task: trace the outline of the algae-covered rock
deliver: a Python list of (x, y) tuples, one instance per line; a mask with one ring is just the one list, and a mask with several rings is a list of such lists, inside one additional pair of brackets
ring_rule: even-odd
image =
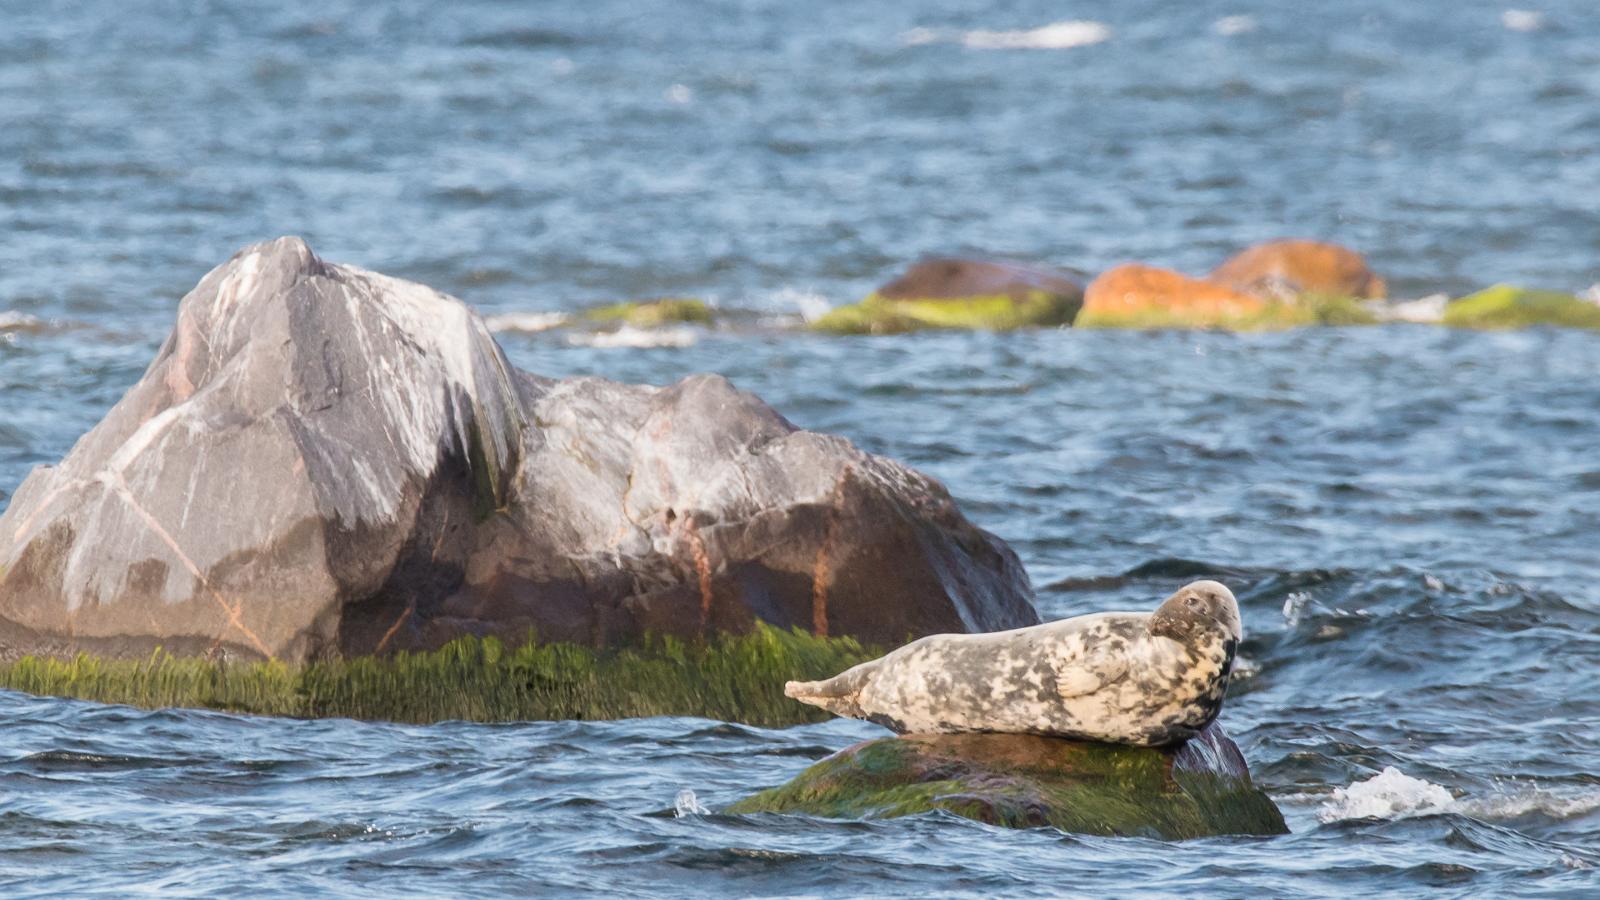
[(1360, 254), (1341, 245), (1309, 240), (1278, 240), (1255, 245), (1235, 255), (1214, 269), (1207, 279), (1236, 291), (1270, 299), (1287, 300), (1305, 296), (1360, 299), (1379, 299), (1386, 295), (1386, 283), (1373, 272)]
[(1505, 284), (1499, 284), (1451, 302), (1445, 308), (1442, 320), (1443, 324), (1456, 327), (1486, 329), (1510, 329), (1542, 325), (1579, 328), (1600, 329), (1600, 304), (1561, 292), (1527, 289)]
[(702, 300), (690, 298), (664, 298), (655, 300), (617, 303), (591, 309), (582, 316), (589, 321), (606, 323), (611, 322), (621, 323), (637, 328), (650, 328), (673, 324), (695, 324), (710, 325), (715, 319), (710, 307)]
[(957, 259), (930, 259), (919, 262), (900, 277), (883, 286), (860, 303), (831, 310), (810, 325), (816, 330), (849, 334), (888, 334), (930, 329), (1011, 330), (1028, 327), (1050, 327), (1071, 324), (1083, 301), (1083, 288), (1069, 273), (1013, 263)]
[(39, 655), (0, 661), (0, 688), (148, 708), (201, 707), (253, 714), (302, 717), (341, 717), (421, 723), (454, 720), (490, 722), (575, 719), (590, 720), (654, 716), (695, 716), (775, 728), (828, 718), (827, 712), (790, 701), (781, 686), (792, 678), (818, 678), (879, 654), (851, 638), (822, 638), (800, 631), (758, 626), (752, 633), (686, 642), (656, 635), (626, 648), (600, 649), (569, 643), (506, 644), (493, 638), (460, 637), (436, 651), (298, 663), (256, 662), (221, 652), (206, 657), (178, 656), (162, 651), (135, 660), (81, 655), (67, 659)]
[(1205, 279), (1194, 278), (1175, 271), (1138, 264), (1125, 264), (1106, 271), (1088, 285), (1083, 309), (1074, 325), (1081, 328), (1185, 329), (1192, 328), (1215, 328), (1242, 331), (1262, 331), (1314, 325), (1353, 325), (1374, 323), (1377, 317), (1353, 297), (1311, 294), (1280, 299), (1249, 293)]
[(917, 734), (874, 740), (852, 746), (812, 766), (787, 784), (758, 793), (727, 808), (728, 813), (795, 813), (833, 818), (886, 818), (942, 810), (991, 824), (1009, 827), (1051, 826), (1070, 832), (1106, 835), (1133, 835), (1180, 839), (1229, 834), (1285, 834), (1288, 828), (1275, 804), (1252, 784), (1245, 761), (1234, 743), (1215, 722), (1194, 739), (1175, 749), (1138, 748), (1018, 734)]

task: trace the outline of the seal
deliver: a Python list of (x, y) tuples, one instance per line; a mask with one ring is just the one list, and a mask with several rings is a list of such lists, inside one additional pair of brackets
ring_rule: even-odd
[(899, 732), (993, 732), (1037, 734), (1142, 746), (1166, 746), (1186, 741), (1212, 722), (1220, 712), (1242, 631), (1237, 601), (1229, 589), (1217, 581), (1189, 583), (1166, 599), (1153, 613), (1115, 612), (1086, 615), (1008, 631), (980, 634), (943, 634), (926, 637), (821, 682), (787, 682), (785, 695), (843, 716), (866, 719)]

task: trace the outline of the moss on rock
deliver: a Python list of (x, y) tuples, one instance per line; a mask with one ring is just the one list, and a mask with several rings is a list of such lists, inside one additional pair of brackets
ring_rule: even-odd
[(621, 718), (663, 715), (696, 716), (773, 727), (827, 719), (829, 714), (783, 697), (784, 681), (823, 678), (880, 654), (850, 638), (824, 638), (762, 625), (748, 635), (722, 635), (703, 644), (656, 637), (630, 649), (599, 650), (572, 644), (529, 644), (513, 649), (494, 639), (460, 638), (435, 651), (289, 665), (280, 662), (230, 663), (158, 652), (144, 660), (115, 660), (83, 655), (70, 659), (27, 657), (0, 665), (0, 687), (33, 693), (152, 708), (195, 707), (294, 717), (341, 717), (423, 723), (445, 720), (496, 721)]
[(798, 813), (833, 818), (885, 818), (942, 810), (1005, 828), (1051, 826), (1069, 832), (1181, 839), (1226, 834), (1287, 834), (1283, 817), (1271, 800), (1253, 786), (1234, 745), (1219, 730), (1196, 739), (1203, 746), (1188, 750), (1141, 748), (1014, 734), (911, 735), (864, 742), (820, 761), (787, 784), (758, 793), (727, 808), (728, 813)]
[(1081, 305), (1081, 298), (1043, 291), (1032, 291), (1019, 296), (1004, 294), (951, 298), (893, 299), (874, 293), (860, 303), (833, 309), (809, 324), (813, 330), (841, 334), (891, 334), (937, 329), (1005, 331), (1031, 327), (1053, 327), (1071, 324)]
[(1164, 329), (1212, 329), (1246, 332), (1283, 330), (1311, 326), (1350, 326), (1378, 324), (1380, 318), (1360, 300), (1350, 297), (1304, 295), (1292, 300), (1273, 300), (1257, 309), (1235, 313), (1206, 309), (1198, 310), (1175, 307), (1150, 306), (1130, 310), (1086, 309), (1074, 324), (1079, 328)]
[(637, 328), (651, 328), (671, 324), (710, 324), (715, 320), (711, 308), (702, 300), (690, 298), (664, 298), (659, 300), (616, 303), (588, 310), (582, 316), (589, 321), (605, 323), (622, 323)]
[(1509, 329), (1543, 325), (1579, 328), (1600, 329), (1600, 305), (1569, 294), (1559, 292), (1527, 289), (1505, 284), (1499, 284), (1451, 302), (1445, 309), (1441, 322), (1447, 326), (1483, 329)]

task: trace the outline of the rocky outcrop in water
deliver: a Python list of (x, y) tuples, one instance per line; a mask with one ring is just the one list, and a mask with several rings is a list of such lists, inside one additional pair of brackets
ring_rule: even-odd
[(1124, 264), (1106, 271), (1093, 280), (1088, 287), (1078, 325), (1092, 327), (1125, 326), (1129, 327), (1198, 325), (1203, 326), (1228, 321), (1238, 321), (1263, 314), (1268, 304), (1258, 297), (1171, 270), (1139, 264)]
[(1496, 330), (1521, 328), (1541, 325), (1577, 328), (1600, 329), (1600, 301), (1555, 291), (1527, 289), (1501, 283), (1453, 301), (1443, 308), (1441, 319), (1443, 324), (1454, 327)]
[(814, 329), (839, 333), (865, 333), (880, 334), (944, 328), (998, 330), (1071, 324), (1083, 302), (1083, 288), (1076, 278), (1058, 270), (1007, 262), (934, 257), (914, 264), (906, 273), (884, 285), (860, 303), (833, 309), (812, 324)]
[(889, 645), (931, 632), (1003, 629), (1036, 623), (1027, 577), (1009, 547), (966, 521), (939, 483), (836, 437), (804, 431), (718, 376), (697, 376), (662, 389), (588, 378), (556, 381), (514, 370), (476, 314), (459, 302), (425, 287), (320, 259), (298, 238), (251, 246), (206, 276), (179, 306), (177, 326), (144, 376), (59, 465), (33, 471), (0, 517), (0, 655), (85, 651), (113, 655), (215, 652), (292, 660), (436, 647), (462, 634), (616, 645), (648, 632), (689, 635), (748, 630), (757, 620)]
[(1138, 748), (1018, 734), (916, 734), (859, 743), (815, 764), (787, 784), (753, 795), (727, 808), (727, 813), (795, 813), (832, 818), (887, 818), (942, 810), (994, 825), (1010, 827), (1052, 826), (1068, 832), (1181, 839), (1230, 834), (1287, 834), (1282, 815), (1268, 796), (1253, 786), (1243, 755), (1215, 722), (1195, 738), (1175, 749)]
[(1308, 295), (1362, 299), (1379, 299), (1386, 296), (1386, 284), (1369, 266), (1359, 253), (1337, 244), (1307, 240), (1277, 240), (1251, 246), (1225, 261), (1210, 273), (1209, 280), (1237, 291), (1271, 299), (1289, 300)]
[(1374, 324), (1380, 318), (1361, 301), (1384, 297), (1386, 286), (1358, 253), (1337, 245), (1306, 240), (1283, 240), (1254, 245), (1226, 261), (1205, 278), (1195, 278), (1176, 271), (1139, 264), (1125, 264), (1103, 272), (1087, 288), (1083, 308), (1075, 324), (1081, 327), (1269, 329), (1314, 325)]

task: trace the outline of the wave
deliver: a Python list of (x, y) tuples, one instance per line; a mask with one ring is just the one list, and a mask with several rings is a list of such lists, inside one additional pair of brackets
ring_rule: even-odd
[(1444, 312), (1449, 300), (1448, 295), (1440, 293), (1405, 301), (1370, 303), (1369, 308), (1383, 321), (1411, 323), (1433, 324), (1442, 321)]
[(682, 348), (692, 346), (699, 340), (698, 331), (685, 326), (661, 329), (641, 329), (625, 325), (616, 331), (573, 335), (568, 338), (568, 343), (575, 346), (584, 346), (604, 349), (617, 348), (660, 348), (665, 347)]
[(1318, 809), (1318, 819), (1324, 823), (1366, 818), (1395, 820), (1419, 816), (1454, 813), (1484, 820), (1502, 820), (1534, 815), (1563, 819), (1584, 815), (1600, 808), (1600, 790), (1564, 793), (1518, 784), (1515, 789), (1490, 795), (1457, 797), (1447, 788), (1406, 774), (1396, 767), (1390, 766), (1372, 778), (1337, 789)]
[(493, 315), (486, 317), (485, 321), (490, 330), (496, 332), (536, 333), (562, 326), (571, 320), (571, 315), (559, 312), (524, 312)]
[(902, 35), (902, 42), (911, 46), (939, 43), (958, 43), (973, 49), (1068, 49), (1102, 43), (1111, 37), (1112, 29), (1103, 23), (1089, 20), (1067, 20), (1027, 30), (998, 31), (994, 30), (946, 31), (926, 28), (912, 29)]
[(700, 803), (694, 791), (689, 789), (683, 789), (678, 792), (674, 801), (674, 815), (677, 819), (692, 816), (702, 816), (712, 814), (710, 810)]
[(1318, 819), (1324, 823), (1363, 818), (1396, 819), (1447, 812), (1457, 802), (1448, 789), (1424, 780), (1409, 776), (1391, 765), (1372, 778), (1335, 789), (1331, 798), (1322, 805), (1318, 812)]
[(811, 322), (821, 318), (834, 308), (829, 299), (818, 293), (790, 287), (786, 287), (772, 293), (769, 299), (771, 305), (782, 310), (796, 310), (805, 322)]

